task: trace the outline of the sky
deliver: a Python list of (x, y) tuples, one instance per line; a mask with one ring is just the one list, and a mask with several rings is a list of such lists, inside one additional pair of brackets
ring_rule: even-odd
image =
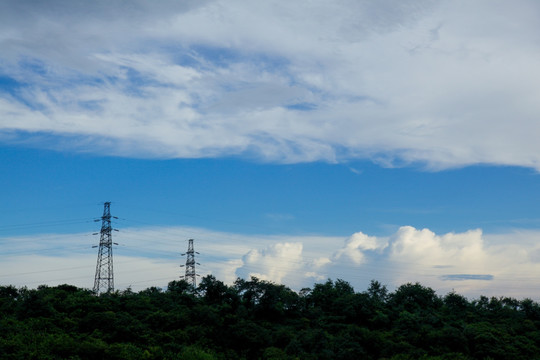
[(540, 28), (540, 3), (533, 0), (431, 1), (427, 0), (379, 1), (219, 1), (53, 1), (5, 0), (0, 7), (0, 285), (33, 286), (68, 283), (87, 288), (93, 287), (98, 245), (103, 202), (110, 201), (114, 228), (114, 272), (116, 289), (160, 287), (180, 277), (188, 239), (194, 238), (200, 277), (211, 274), (230, 285), (237, 278), (254, 276), (298, 289), (331, 279), (344, 279), (361, 292), (375, 279), (392, 289), (407, 282), (419, 282), (443, 295), (453, 290), (471, 298), (482, 295), (540, 299), (540, 102)]

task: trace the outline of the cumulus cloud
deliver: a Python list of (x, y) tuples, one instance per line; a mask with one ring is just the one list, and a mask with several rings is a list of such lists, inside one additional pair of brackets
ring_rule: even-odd
[(243, 258), (243, 265), (237, 270), (237, 274), (243, 278), (248, 278), (252, 276), (265, 280), (273, 281), (278, 283), (282, 283), (287, 275), (290, 275), (302, 267), (302, 243), (278, 243), (261, 250), (255, 249), (248, 252)]
[[(296, 288), (311, 286), (314, 282), (340, 278), (350, 282), (359, 290), (365, 289), (372, 279), (377, 279), (392, 288), (408, 282), (418, 282), (432, 287), (442, 294), (455, 290), (469, 296), (489, 295), (498, 296), (504, 295), (518, 297), (537, 296), (535, 289), (536, 278), (530, 275), (538, 272), (540, 268), (536, 254), (540, 253), (540, 246), (533, 241), (540, 235), (533, 231), (488, 235), (477, 229), (461, 233), (450, 233), (439, 235), (428, 229), (419, 229), (409, 226), (403, 226), (395, 233), (388, 237), (375, 237), (359, 232), (346, 239), (327, 241), (326, 246), (309, 255), (297, 244), (293, 251), (290, 244), (283, 243), (258, 250), (252, 250), (244, 256), (244, 266), (237, 274), (244, 276), (257, 274), (263, 278), (279, 282), (283, 281)], [(252, 266), (252, 272), (246, 271), (248, 264)], [(305, 247), (309, 248), (309, 242), (305, 242)], [(257, 272), (253, 269), (264, 269)]]
[[(65, 1), (46, 2), (4, 1), (0, 6), (0, 142), (33, 142), (40, 146), (138, 157), (212, 157), (239, 154), (274, 162), (337, 161), (364, 157), (391, 166), (397, 163), (422, 162), (435, 169), (481, 163), (520, 165), (540, 169), (540, 149), (535, 137), (538, 132), (540, 74), (535, 60), (540, 54), (538, 47), (538, 3), (532, 0), (504, 1), (436, 1), (424, 0), (392, 1), (278, 2), (212, 1), (166, 1), (150, 5), (143, 1), (125, 3)], [(43, 141), (44, 134), (56, 137), (50, 141)]]
[(339, 259), (343, 257), (347, 257), (355, 263), (353, 264), (360, 265), (365, 261), (365, 257), (364, 253), (367, 251), (382, 250), (387, 245), (385, 240), (363, 234), (361, 231), (352, 235), (346, 242), (344, 247), (335, 253), (334, 258)]
[[(439, 279), (452, 280), (452, 277), (448, 277), (448, 272), (457, 272), (475, 274), (492, 273), (495, 269), (499, 260), (485, 244), (484, 237), (481, 230), (473, 230), (458, 234), (450, 233), (440, 236), (427, 229), (419, 230), (409, 226), (403, 226), (389, 240), (388, 258), (390, 266), (390, 271), (394, 271), (394, 281), (401, 283), (411, 281), (411, 273), (415, 276), (418, 281), (429, 283), (437, 283), (435, 276), (443, 276)], [(462, 289), (467, 285), (478, 286), (478, 284), (461, 285), (455, 287)], [(464, 280), (460, 278), (455, 280)]]

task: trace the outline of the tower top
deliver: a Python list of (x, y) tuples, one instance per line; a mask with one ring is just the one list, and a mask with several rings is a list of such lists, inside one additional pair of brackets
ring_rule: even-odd
[[(180, 255), (187, 255), (186, 259), (185, 268), (185, 276), (179, 276), (194, 287), (195, 289), (196, 285), (196, 277), (199, 274), (196, 274), (195, 265), (201, 265), (195, 261), (195, 254), (200, 254), (194, 250), (194, 239), (188, 239), (188, 248), (187, 252)], [(179, 265), (182, 267), (185, 265)]]

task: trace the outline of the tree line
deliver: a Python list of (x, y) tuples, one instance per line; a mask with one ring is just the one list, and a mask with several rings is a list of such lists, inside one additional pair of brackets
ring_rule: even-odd
[(433, 289), (417, 283), (404, 284), (391, 293), (379, 282), (373, 280), (367, 290), (357, 293), (348, 282), (341, 280), (327, 280), (296, 292), (283, 285), (257, 279), (239, 279), (229, 286), (210, 275), (201, 279), (196, 289), (184, 281), (171, 281), (165, 289), (152, 287), (136, 293), (130, 289), (96, 296), (92, 291), (69, 285), (43, 286), (34, 289), (0, 286), (0, 359), (245, 359), (389, 359), (393, 360), (424, 359), (438, 360), (449, 359), (467, 360), (472, 359), (540, 359), (540, 305), (530, 299), (518, 300), (506, 297), (484, 297), (472, 300), (454, 292), (439, 297)]

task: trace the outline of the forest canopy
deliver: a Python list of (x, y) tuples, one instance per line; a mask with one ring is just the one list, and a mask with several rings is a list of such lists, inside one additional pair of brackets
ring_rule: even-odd
[(2, 359), (310, 359), (537, 359), (540, 353), (540, 305), (530, 299), (517, 300), (509, 297), (468, 299), (454, 292), (441, 296), (432, 289), (417, 283), (404, 284), (392, 292), (379, 282), (373, 280), (366, 291), (356, 292), (348, 282), (341, 280), (330, 280), (296, 292), (283, 285), (257, 279), (239, 279), (230, 286), (210, 275), (202, 278), (196, 289), (184, 281), (171, 281), (165, 289), (153, 287), (136, 293), (130, 289), (97, 295), (91, 291), (69, 285), (43, 286), (34, 289), (0, 286), (0, 352)]

